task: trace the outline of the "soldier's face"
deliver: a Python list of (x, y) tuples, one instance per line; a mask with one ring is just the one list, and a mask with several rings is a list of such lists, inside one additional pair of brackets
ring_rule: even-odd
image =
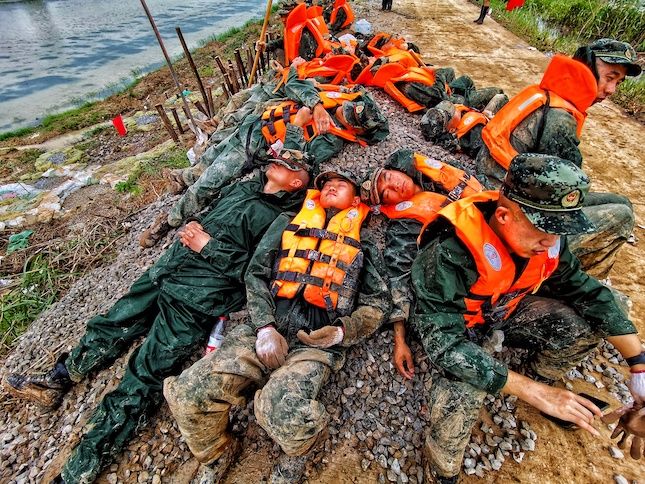
[(397, 170), (384, 170), (379, 177), (377, 184), (377, 189), (382, 203), (387, 205), (399, 203), (410, 199), (416, 193), (421, 190), (414, 182), (413, 179), (404, 173)]
[(346, 209), (352, 206), (357, 206), (361, 198), (356, 196), (356, 189), (353, 184), (341, 178), (334, 178), (325, 182), (322, 189), (319, 201), (323, 208), (334, 208), (342, 210)]
[(502, 240), (511, 253), (514, 253), (523, 258), (528, 258), (542, 254), (555, 245), (559, 240), (559, 236), (554, 234), (549, 234), (535, 227), (521, 210), (518, 205), (511, 202), (512, 206), (498, 206), (493, 217), (491, 227)]
[(304, 186), (308, 183), (308, 174), (303, 170), (293, 171), (277, 163), (270, 163), (266, 171), (266, 178), (273, 183), (274, 187), (278, 190), (295, 191)]
[(602, 101), (614, 93), (625, 78), (627, 73), (627, 67), (620, 64), (610, 64), (598, 59), (596, 61), (596, 66), (599, 78), (597, 85), (598, 89), (596, 99), (593, 103), (597, 103)]

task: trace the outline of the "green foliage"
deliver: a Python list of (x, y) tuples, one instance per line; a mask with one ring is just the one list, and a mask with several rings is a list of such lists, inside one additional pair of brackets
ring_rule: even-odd
[(95, 102), (88, 102), (77, 108), (72, 110), (57, 114), (49, 115), (44, 118), (41, 124), (46, 131), (58, 130), (59, 131), (65, 131), (78, 129), (96, 124), (106, 119), (108, 113)]
[(0, 346), (5, 347), (11, 345), (15, 340), (43, 310), (55, 301), (58, 295), (58, 288), (63, 280), (73, 275), (62, 273), (51, 267), (48, 261), (44, 256), (39, 254), (26, 262), (24, 271), (21, 275), (18, 285), (2, 296), (0, 296)]
[(26, 127), (4, 133), (0, 133), (0, 141), (2, 141), (13, 138), (25, 136), (33, 133), (37, 131), (39, 127)]
[(200, 76), (206, 78), (213, 77), (214, 73), (214, 71), (213, 67), (209, 65), (206, 65), (199, 68), (199, 72)]

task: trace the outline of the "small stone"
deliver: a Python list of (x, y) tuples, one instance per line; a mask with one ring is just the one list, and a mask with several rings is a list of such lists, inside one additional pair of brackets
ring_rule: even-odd
[(629, 484), (629, 481), (623, 476), (619, 474), (618, 475), (614, 475), (614, 479), (616, 483), (617, 484)]
[(466, 458), (463, 463), (465, 469), (473, 469), (473, 473), (474, 473), (474, 469), (476, 465), (476, 463), (475, 459), (471, 458)]
[(395, 458), (392, 462), (391, 466), (391, 470), (397, 475), (400, 475), (401, 471), (399, 460)]
[(610, 455), (615, 459), (622, 459), (624, 458), (624, 454), (621, 450), (616, 447), (613, 446), (609, 448)]
[(395, 473), (391, 470), (389, 468), (386, 474), (387, 475), (387, 479), (391, 482), (395, 482), (397, 481), (397, 477)]
[(107, 480), (109, 484), (116, 484), (117, 482), (117, 474), (115, 473), (111, 473), (106, 476), (106, 480)]
[(362, 459), (361, 463), (361, 467), (363, 471), (367, 471), (370, 465), (370, 461), (366, 459)]

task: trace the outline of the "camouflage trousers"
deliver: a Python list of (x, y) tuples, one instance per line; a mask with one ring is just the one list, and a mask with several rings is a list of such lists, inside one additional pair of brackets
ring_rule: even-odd
[[(600, 336), (594, 333), (589, 324), (571, 308), (556, 300), (527, 295), (515, 312), (499, 329), (504, 330), (506, 346), (530, 349), (529, 371), (548, 380), (557, 380), (586, 357), (600, 341)], [(425, 442), (425, 462), (440, 476), (451, 477), (459, 474), (465, 450), (470, 438), (472, 428), (478, 417), (486, 392), (467, 383), (456, 380), (447, 375), (437, 375), (433, 380), (429, 395), (430, 423)]]
[(323, 404), (317, 400), (320, 391), (332, 372), (342, 366), (344, 357), (336, 353), (308, 347), (297, 348), (290, 351), (283, 366), (272, 372), (260, 362), (255, 351), (256, 332), (248, 325), (238, 325), (227, 335), (221, 348), (205, 357), (176, 377), (165, 379), (163, 392), (182, 434), (192, 452), (199, 461), (206, 464), (214, 462), (224, 451), (232, 438), (229, 429), (229, 412), (233, 405), (245, 405), (247, 392), (255, 387), (262, 387), (255, 392), (254, 411), (258, 423), (280, 446), (286, 454), (293, 456), (305, 454), (314, 443), (318, 434), (327, 427), (329, 416)]
[(594, 224), (598, 230), (590, 234), (582, 234), (568, 237), (570, 249), (579, 259), (584, 270), (598, 279), (604, 279), (608, 277), (609, 273), (615, 262), (618, 251), (632, 233), (635, 221), (633, 209), (629, 199), (621, 195), (610, 193), (589, 193), (584, 202), (583, 212)]
[[(147, 271), (133, 285), (128, 293), (123, 297), (104, 315), (96, 316), (88, 322), (86, 332), (65, 363), (72, 379), (78, 382), (91, 372), (109, 365), (138, 338), (145, 335), (145, 340), (131, 355), (125, 372), (117, 388), (105, 396), (89, 420), (85, 433), (67, 461), (62, 472), (63, 479), (67, 484), (93, 482), (103, 466), (122, 449), (138, 427), (144, 423), (148, 414), (156, 409), (162, 400), (161, 392), (163, 379), (177, 371), (178, 367), (193, 353), (196, 344), (203, 342), (212, 325), (211, 318), (198, 312), (162, 291), (150, 278)], [(222, 314), (230, 308), (222, 307)]]

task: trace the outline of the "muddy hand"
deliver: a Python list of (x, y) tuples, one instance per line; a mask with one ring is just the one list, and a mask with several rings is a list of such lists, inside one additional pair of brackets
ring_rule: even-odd
[(644, 452), (645, 436), (645, 407), (639, 408), (635, 408), (624, 407), (607, 415), (603, 420), (608, 421), (615, 420), (615, 415), (620, 415), (618, 423), (611, 436), (612, 439), (619, 438), (618, 447), (622, 449), (626, 447), (627, 441), (631, 436), (630, 456), (634, 459), (640, 459)]
[(338, 326), (326, 326), (308, 334), (303, 330), (299, 330), (297, 334), (298, 339), (306, 345), (318, 348), (327, 348), (341, 343), (344, 337), (344, 331), (342, 327)]

